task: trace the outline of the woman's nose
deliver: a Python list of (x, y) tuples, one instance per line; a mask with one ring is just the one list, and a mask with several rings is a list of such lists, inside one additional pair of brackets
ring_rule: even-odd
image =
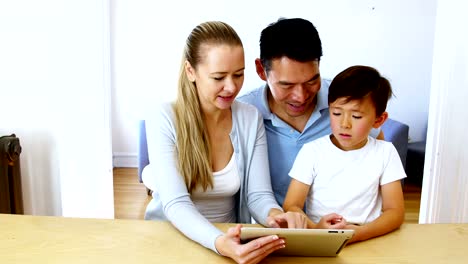
[(224, 89), (230, 92), (232, 92), (236, 91), (237, 87), (236, 88), (236, 83), (232, 78), (228, 78), (226, 81)]

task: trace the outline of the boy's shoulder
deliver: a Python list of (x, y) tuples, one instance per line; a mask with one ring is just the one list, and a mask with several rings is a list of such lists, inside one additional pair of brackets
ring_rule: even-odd
[(379, 139), (377, 139), (369, 135), (368, 139), (368, 143), (367, 145), (371, 147), (376, 154), (381, 154), (386, 155), (384, 156), (390, 155), (393, 153), (397, 153), (397, 151), (395, 147), (392, 142), (387, 141)]

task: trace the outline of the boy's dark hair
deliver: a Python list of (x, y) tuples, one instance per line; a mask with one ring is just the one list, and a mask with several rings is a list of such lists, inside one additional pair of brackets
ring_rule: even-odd
[(388, 80), (380, 75), (380, 73), (375, 69), (371, 67), (357, 65), (359, 66), (353, 66), (346, 69), (337, 75), (330, 84), (328, 98), (328, 103), (330, 104), (334, 102), (339, 98), (345, 97), (347, 101), (360, 100), (368, 96), (370, 97), (375, 107), (377, 116), (380, 116), (386, 109), (388, 100), (390, 99), (393, 93), (391, 86)]
[(261, 32), (260, 41), (260, 60), (266, 72), (270, 71), (272, 60), (285, 56), (291, 59), (301, 62), (305, 62), (319, 60), (322, 55), (322, 49), (320, 37), (315, 27), (310, 21), (299, 18), (293, 18), (289, 19), (281, 18), (275, 22), (270, 24)]

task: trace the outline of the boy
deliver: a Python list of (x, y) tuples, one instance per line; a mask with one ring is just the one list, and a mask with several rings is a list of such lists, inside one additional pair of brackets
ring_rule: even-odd
[(308, 218), (308, 228), (332, 228), (355, 229), (355, 234), (350, 242), (361, 241), (385, 234), (398, 228), (404, 220), (404, 201), (400, 180), (406, 176), (398, 154), (392, 143), (374, 139), (368, 135), (372, 128), (379, 128), (389, 116), (385, 111), (388, 100), (392, 94), (390, 83), (373, 68), (365, 66), (352, 66), (336, 76), (330, 85), (328, 99), (332, 134), (320, 138), (304, 145), (300, 151), (289, 174), (292, 178), (285, 200), (284, 209), (303, 213), (304, 203)]

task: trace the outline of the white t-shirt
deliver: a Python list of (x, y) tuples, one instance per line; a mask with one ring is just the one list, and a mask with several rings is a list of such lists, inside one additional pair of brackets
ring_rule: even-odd
[(289, 175), (296, 180), (311, 186), (306, 202), (306, 214), (311, 218), (313, 222), (318, 223), (321, 217), (327, 214), (334, 213), (342, 215), (348, 223), (363, 224), (373, 221), (380, 216), (382, 207), (382, 200), (380, 192), (380, 186), (406, 177), (400, 158), (392, 143), (369, 137), (366, 145), (359, 150), (344, 151), (335, 146), (332, 142), (329, 135), (327, 135), (304, 145), (298, 154)]
[(237, 168), (235, 153), (232, 156), (226, 167), (219, 171), (213, 173), (213, 189), (209, 188), (205, 191), (199, 186), (194, 190), (191, 196), (193, 202), (201, 214), (205, 216), (210, 222), (226, 223), (227, 222), (231, 223), (236, 221), (236, 205), (235, 194), (240, 190), (240, 177)]

